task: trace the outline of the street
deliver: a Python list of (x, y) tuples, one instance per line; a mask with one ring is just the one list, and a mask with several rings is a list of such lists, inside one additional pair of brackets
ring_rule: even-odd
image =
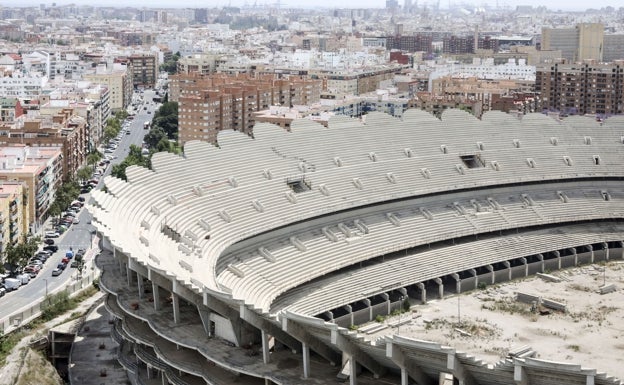
[[(68, 265), (63, 273), (58, 276), (51, 275), (53, 269), (60, 263), (66, 252), (71, 247), (75, 251), (81, 248), (88, 250), (95, 235), (91, 233), (94, 228), (91, 224), (91, 216), (85, 209), (81, 209), (78, 217), (80, 221), (72, 226), (54, 242), (60, 248), (46, 262), (36, 277), (32, 279), (27, 285), (21, 286), (18, 290), (10, 292), (0, 299), (0, 320), (23, 308), (30, 306), (35, 301), (55, 292), (77, 277), (79, 270)], [(152, 102), (155, 91), (145, 91), (143, 100), (148, 109), (143, 109), (144, 104), (141, 103), (134, 119), (129, 122), (130, 135), (122, 134), (120, 143), (112, 155), (117, 157), (110, 162), (104, 175), (109, 175), (113, 164), (121, 163), (127, 155), (131, 144), (141, 146), (144, 136), (148, 131), (143, 128), (144, 122), (152, 120), (154, 112), (158, 105)], [(88, 252), (85, 261), (85, 271), (88, 271), (94, 267), (93, 260), (93, 253)], [(100, 189), (103, 185), (103, 176), (96, 188)], [(81, 194), (88, 202), (90, 194)], [(45, 226), (51, 227), (51, 223), (47, 220)]]

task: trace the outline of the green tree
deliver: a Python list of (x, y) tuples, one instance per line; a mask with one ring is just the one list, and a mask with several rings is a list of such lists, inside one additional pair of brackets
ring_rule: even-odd
[(152, 128), (144, 137), (144, 140), (147, 145), (149, 149), (155, 149), (159, 142), (163, 139), (167, 140), (167, 135), (163, 129), (159, 127), (154, 127), (156, 128)]
[(88, 180), (91, 176), (92, 172), (92, 168), (88, 166), (85, 166), (80, 168), (77, 172), (77, 179), (83, 182)]
[(11, 271), (15, 271), (18, 267), (25, 266), (30, 258), (32, 257), (37, 250), (40, 239), (37, 237), (32, 237), (14, 245), (9, 244), (5, 250), (5, 264), (9, 269)]
[(94, 152), (89, 153), (86, 158), (87, 164), (92, 166), (94, 171), (97, 164), (102, 158), (102, 154), (96, 151), (92, 151)]
[(141, 153), (142, 149), (135, 145), (130, 145), (129, 152), (125, 159), (120, 163), (113, 166), (111, 170), (111, 175), (127, 181), (126, 170), (128, 166), (134, 165), (151, 168), (151, 164), (149, 158), (142, 155)]

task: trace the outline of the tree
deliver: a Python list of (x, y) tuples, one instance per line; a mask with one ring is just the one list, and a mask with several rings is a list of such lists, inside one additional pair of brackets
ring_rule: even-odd
[(91, 167), (87, 166), (83, 166), (85, 167), (81, 167), (77, 172), (77, 178), (83, 182), (86, 181), (91, 177), (92, 171)]
[(93, 168), (94, 171), (97, 164), (102, 158), (102, 154), (96, 151), (92, 151), (94, 152), (89, 153), (86, 158), (87, 164), (91, 165)]
[(121, 163), (114, 165), (111, 170), (111, 175), (127, 181), (126, 171), (127, 167), (133, 165), (142, 166), (147, 168), (151, 168), (151, 164), (149, 158), (142, 155), (141, 153), (142, 149), (135, 145), (130, 145), (129, 153), (125, 159)]
[(14, 245), (10, 243), (5, 250), (5, 267), (12, 271), (16, 271), (18, 267), (25, 266), (29, 260), (37, 250), (40, 239), (37, 237), (32, 237)]
[(149, 149), (155, 149), (157, 145), (162, 139), (166, 140), (167, 136), (167, 135), (163, 129), (159, 127), (154, 127), (144, 136), (144, 140), (147, 145)]

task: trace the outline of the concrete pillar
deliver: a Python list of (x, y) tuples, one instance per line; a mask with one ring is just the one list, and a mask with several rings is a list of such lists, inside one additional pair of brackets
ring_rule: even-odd
[(443, 299), (444, 295), (444, 287), (441, 278), (435, 278), (434, 281), (437, 285), (438, 283), (438, 291), (439, 299)]
[(391, 304), (389, 294), (385, 293), (381, 293), (380, 296), (386, 301), (387, 309), (387, 314), (390, 314), (391, 312)]
[(125, 266), (126, 275), (127, 279), (127, 283), (128, 287), (131, 287), (133, 282), (132, 276), (132, 272), (128, 265), (126, 263)]
[(417, 283), (416, 285), (421, 292), (421, 302), (422, 304), (426, 304), (427, 303), (426, 290), (424, 283)]
[(171, 293), (172, 298), (173, 314), (173, 319), (175, 324), (178, 324), (180, 321), (180, 313), (179, 302), (180, 300), (178, 294), (174, 293)]
[(620, 259), (624, 259), (624, 242), (620, 242), (620, 246), (621, 250)]
[(305, 378), (309, 378), (310, 372), (310, 356), (309, 347), (307, 343), (302, 342), (303, 370), (303, 377)]
[(352, 310), (352, 306), (350, 305), (344, 305), (343, 307), (350, 315), (350, 325), (354, 325), (354, 316)]
[(479, 285), (477, 273), (475, 269), (470, 269), (468, 270), (472, 277), (474, 277), (474, 284), (475, 288), (478, 288), (478, 283)]
[(401, 367), (401, 385), (409, 385), (409, 377), (407, 371), (404, 367)]
[(586, 380), (586, 385), (594, 385), (595, 383), (595, 375), (591, 374), (588, 374)]
[(525, 273), (525, 277), (528, 276), (528, 263), (526, 258), (525, 257), (521, 257), (520, 259), (524, 266)]
[(161, 379), (162, 385), (168, 385), (168, 380), (166, 378), (165, 372), (163, 371), (159, 372), (161, 373)]
[(162, 309), (162, 304), (160, 294), (160, 289), (158, 285), (156, 283), (152, 282), (152, 293), (154, 306), (154, 310), (158, 311)]
[(545, 266), (543, 254), (539, 253), (541, 254), (537, 254), (537, 257), (540, 262), (540, 272), (543, 273), (544, 273), (545, 269)]
[(484, 267), (490, 272), (491, 276), (491, 280), (490, 284), (494, 284), (495, 282), (495, 278), (494, 269), (492, 265), (488, 265)]
[(559, 250), (556, 250), (552, 253), (554, 253), (557, 259), (558, 265), (558, 270), (560, 270), (562, 266), (561, 263), (561, 254)]
[(326, 311), (325, 314), (329, 320), (329, 322), (333, 322), (334, 318), (333, 312), (331, 311)]
[(137, 280), (137, 284), (138, 294), (139, 299), (143, 299), (144, 295), (143, 279), (139, 273), (136, 273)]
[(262, 350), (263, 356), (263, 360), (264, 364), (268, 364), (270, 361), (269, 341), (268, 334), (263, 330), (261, 330)]
[(571, 250), (573, 257), (574, 255), (574, 266), (577, 266), (578, 264), (578, 257), (576, 248), (573, 247), (569, 249)]
[(511, 281), (512, 279), (512, 275), (511, 266), (509, 261), (503, 261), (503, 265), (504, 265), (508, 272), (508, 281)]
[(590, 253), (590, 262), (593, 263), (594, 263), (594, 255), (595, 257), (593, 247), (592, 245), (587, 245), (588, 249), (589, 247)]
[(514, 382), (518, 385), (527, 385), (529, 384), (528, 377), (526, 371), (526, 369), (522, 366), (518, 364), (517, 363), (514, 367)]
[(354, 357), (352, 356), (351, 356), (349, 361), (350, 381), (350, 385), (357, 385), (357, 363)]
[(364, 303), (369, 309), (369, 321), (372, 320), (373, 320), (373, 310), (371, 302), (371, 300), (367, 298), (362, 300)]
[(607, 242), (603, 243), (603, 246), (605, 250), (605, 262), (609, 261), (609, 247)]
[(456, 280), (456, 293), (459, 294), (461, 293), (461, 280), (458, 274), (457, 273), (453, 273), (452, 275), (451, 273), (452, 278)]

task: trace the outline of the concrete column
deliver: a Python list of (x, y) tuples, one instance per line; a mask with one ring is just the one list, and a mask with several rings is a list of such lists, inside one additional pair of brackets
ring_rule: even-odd
[(475, 269), (470, 269), (467, 271), (469, 271), (472, 277), (474, 277), (475, 282), (474, 283), (475, 288), (478, 288), (478, 283), (479, 285), (477, 273)]
[(368, 306), (369, 310), (369, 321), (372, 320), (373, 320), (373, 310), (372, 306), (371, 301), (370, 299), (363, 299), (362, 301)]
[(594, 385), (595, 383), (595, 375), (589, 374), (591, 375), (587, 375), (586, 381), (586, 385)]
[(151, 379), (151, 365), (147, 364), (146, 363), (146, 368), (147, 378), (148, 380)]
[(387, 293), (381, 293), (380, 296), (386, 301), (387, 309), (387, 314), (390, 314), (391, 312), (391, 304), (389, 296)]
[(592, 245), (587, 245), (588, 249), (589, 247), (590, 253), (590, 262), (593, 263), (594, 263), (594, 255), (595, 257), (593, 247)]
[(263, 330), (261, 330), (262, 350), (263, 356), (263, 360), (264, 364), (268, 364), (270, 361), (269, 341), (268, 334)]
[(512, 273), (510, 263), (509, 261), (503, 261), (503, 265), (504, 265), (508, 272), (508, 281), (511, 281), (512, 277)]
[(350, 381), (350, 385), (357, 385), (357, 363), (354, 357), (352, 356), (351, 356), (349, 361)]
[(492, 265), (487, 265), (486, 268), (490, 273), (491, 275), (491, 280), (490, 284), (494, 284), (495, 282), (495, 278), (494, 269)]
[(514, 367), (514, 382), (518, 385), (528, 385), (529, 383), (528, 377), (526, 371), (524, 367), (518, 364), (517, 363)]
[(305, 378), (309, 378), (310, 372), (310, 356), (309, 347), (307, 343), (302, 342), (303, 370), (303, 377)]
[(525, 277), (528, 276), (528, 263), (526, 258), (522, 257), (520, 259), (524, 266), (525, 273)]
[(578, 257), (576, 248), (573, 247), (569, 249), (572, 253), (574, 257), (574, 266), (577, 266), (578, 264)]
[(401, 385), (409, 385), (409, 377), (407, 371), (404, 367), (401, 367)]
[(542, 273), (544, 273), (545, 269), (545, 266), (543, 254), (539, 253), (541, 254), (537, 254), (537, 257), (540, 262), (541, 262), (540, 271)]
[(154, 310), (158, 311), (162, 309), (162, 304), (160, 295), (160, 291), (159, 287), (156, 283), (152, 282), (152, 291), (154, 307)]
[(603, 243), (603, 246), (605, 250), (605, 262), (609, 261), (609, 247), (607, 242)]
[(165, 372), (163, 371), (159, 372), (161, 373), (161, 379), (162, 385), (168, 385), (168, 380), (166, 378)]
[(416, 285), (419, 289), (421, 292), (421, 302), (422, 304), (426, 304), (427, 303), (426, 290), (424, 283), (417, 283)]
[(350, 305), (344, 305), (343, 307), (350, 315), (350, 325), (354, 325), (354, 316), (352, 310), (352, 306)]
[(131, 287), (133, 282), (132, 276), (132, 272), (128, 265), (126, 263), (125, 266), (127, 281), (128, 287)]
[(333, 322), (334, 318), (333, 312), (329, 311), (326, 311), (325, 313), (327, 316), (329, 320), (329, 322)]
[(144, 295), (143, 279), (137, 272), (136, 275), (137, 279), (137, 283), (138, 295), (139, 299), (143, 299)]
[(558, 270), (562, 269), (561, 268), (561, 253), (557, 250), (555, 250), (554, 253), (557, 259), (558, 265)]
[(444, 295), (444, 288), (442, 280), (439, 278), (435, 278), (434, 281), (437, 285), (438, 283), (438, 291), (439, 299), (443, 299)]
[(620, 242), (621, 253), (620, 258), (620, 259), (624, 259), (624, 242)]
[(461, 293), (461, 280), (458, 274), (456, 273), (451, 274), (452, 278), (456, 280), (456, 293), (459, 294)]
[(180, 321), (180, 317), (179, 298), (178, 294), (175, 293), (171, 293), (172, 298), (173, 314), (173, 319), (175, 324), (178, 324)]

